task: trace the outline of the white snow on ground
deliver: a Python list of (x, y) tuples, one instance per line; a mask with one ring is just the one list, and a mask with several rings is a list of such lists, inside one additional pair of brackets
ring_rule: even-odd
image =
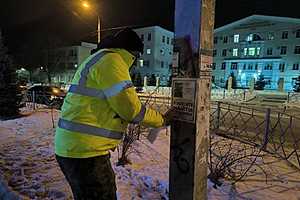
[[(20, 194), (22, 199), (72, 199), (72, 195), (69, 187), (55, 160), (53, 146), (54, 130), (52, 126), (51, 114), (50, 110), (45, 109), (41, 109), (22, 118), (5, 121), (0, 121), (0, 176), (12, 189)], [(134, 152), (130, 154), (131, 165), (123, 167), (115, 165), (117, 161), (117, 151), (112, 153), (112, 162), (116, 175), (119, 199), (124, 200), (138, 199), (151, 200), (168, 199), (168, 184), (169, 134), (161, 134), (154, 144), (151, 144), (144, 139), (134, 144)], [(300, 177), (298, 172), (279, 161), (270, 160), (275, 164), (270, 168), (276, 176), (269, 183), (265, 183), (264, 175), (260, 174), (249, 178), (248, 179), (233, 186), (226, 181), (222, 187), (215, 189), (210, 181), (208, 181), (208, 200), (239, 199), (278, 199), (300, 200)], [(56, 122), (59, 117), (56, 110), (53, 115)]]

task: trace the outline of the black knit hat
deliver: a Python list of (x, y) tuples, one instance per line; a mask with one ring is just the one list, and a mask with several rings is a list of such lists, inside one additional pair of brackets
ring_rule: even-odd
[(139, 37), (136, 32), (129, 28), (125, 28), (114, 35), (114, 42), (115, 48), (122, 48), (129, 51), (137, 51), (141, 53), (143, 53), (144, 45), (142, 41)]

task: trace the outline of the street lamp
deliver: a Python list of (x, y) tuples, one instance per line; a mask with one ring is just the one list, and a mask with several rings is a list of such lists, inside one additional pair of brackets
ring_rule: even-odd
[(83, 7), (88, 8), (91, 6), (86, 2), (83, 2), (82, 5)]
[[(96, 13), (97, 15), (97, 34), (98, 38), (97, 36), (98, 42), (99, 43), (100, 41), (100, 36), (101, 24), (100, 17), (98, 13)], [(83, 3), (82, 1), (82, 7), (84, 7), (86, 9), (90, 9), (91, 6), (90, 5), (88, 2), (84, 1)]]

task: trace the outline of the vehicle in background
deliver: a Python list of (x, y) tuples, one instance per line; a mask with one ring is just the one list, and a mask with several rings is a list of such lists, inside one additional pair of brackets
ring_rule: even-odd
[(55, 108), (60, 109), (63, 103), (63, 101), (66, 95), (66, 92), (60, 88), (55, 86), (50, 86), (37, 85), (30, 87), (27, 91), (27, 101), (45, 105)]

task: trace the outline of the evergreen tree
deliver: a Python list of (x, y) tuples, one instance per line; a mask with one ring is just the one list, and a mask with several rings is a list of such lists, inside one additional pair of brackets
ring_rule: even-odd
[(18, 105), (20, 98), (17, 94), (16, 73), (15, 69), (13, 66), (12, 60), (10, 56), (9, 56), (7, 52), (7, 48), (4, 46), (1, 31), (0, 32), (0, 118), (8, 118), (12, 117), (17, 116), (19, 112)]
[(150, 78), (148, 84), (149, 82), (149, 86), (156, 86), (156, 78), (154, 74), (152, 74)]
[(295, 83), (293, 87), (294, 92), (300, 92), (300, 76), (298, 76)]
[(260, 74), (262, 75), (259, 75), (258, 79), (255, 83), (254, 88), (256, 90), (264, 90), (264, 88), (266, 84), (264, 77), (264, 75)]

